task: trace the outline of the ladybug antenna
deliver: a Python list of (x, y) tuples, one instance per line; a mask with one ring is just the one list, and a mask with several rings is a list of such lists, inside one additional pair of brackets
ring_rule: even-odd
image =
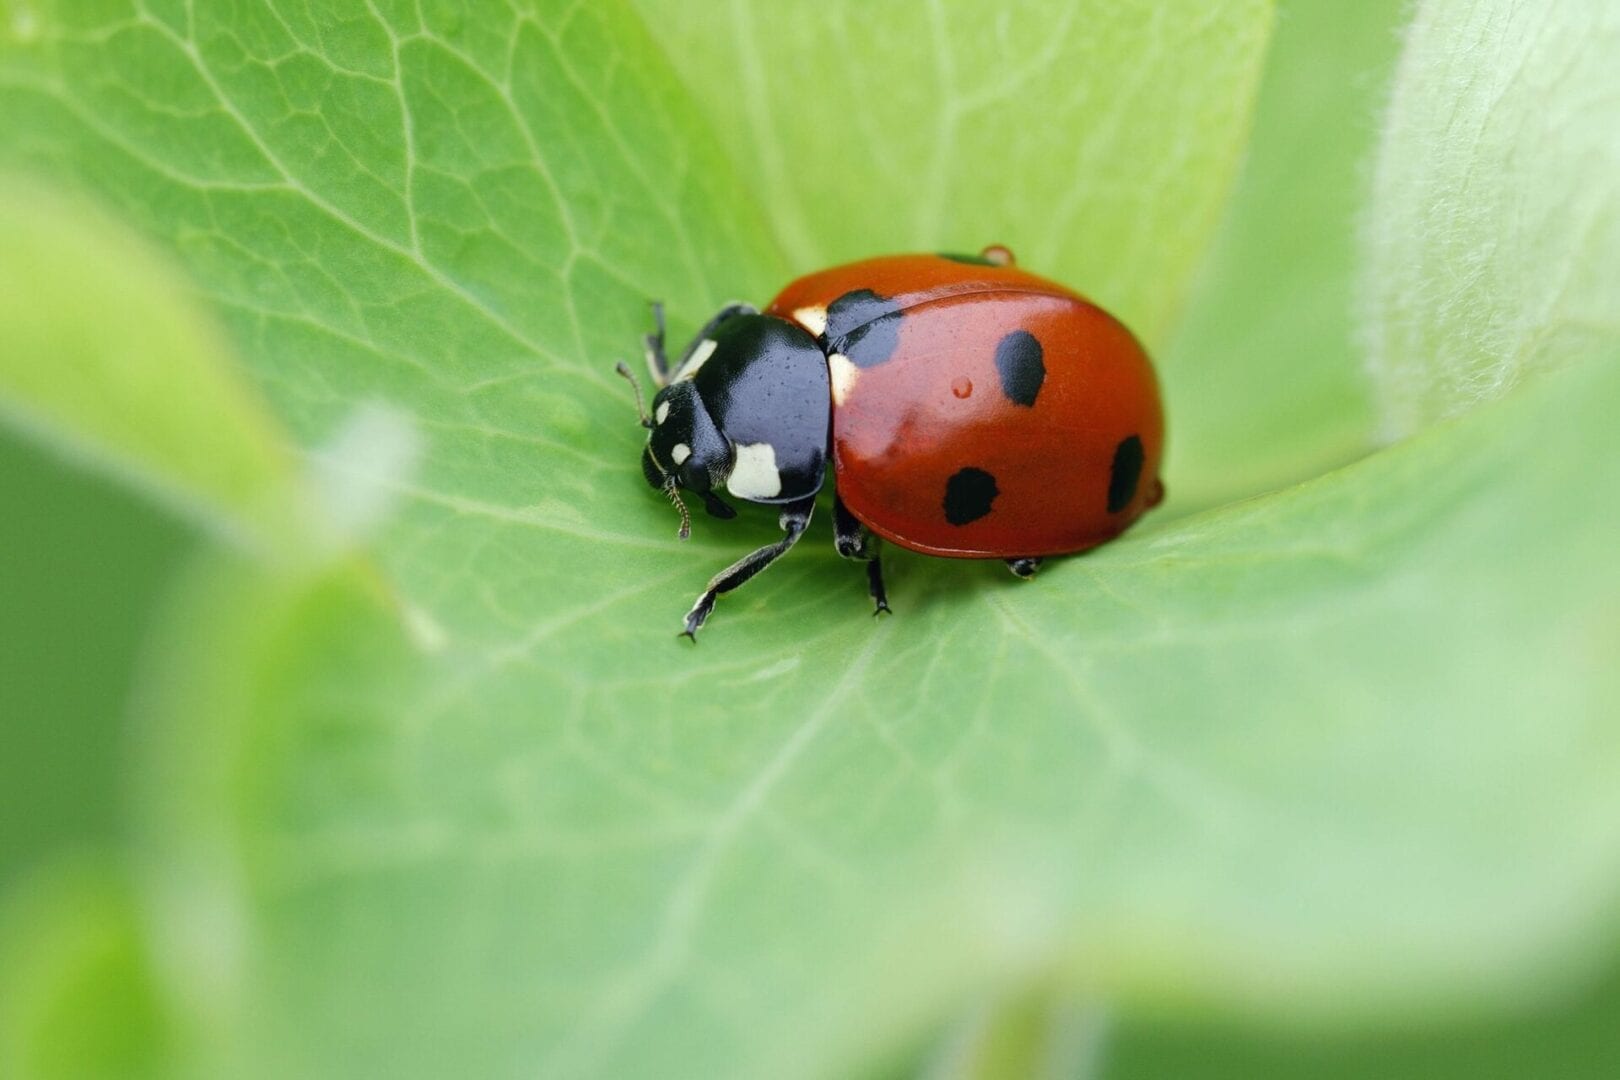
[(618, 361), (615, 368), (616, 372), (627, 380), (633, 388), (640, 425), (644, 428), (650, 429), (654, 426), (647, 414), (644, 407), (642, 393), (639, 383), (629, 368), (623, 361)]
[(677, 510), (681, 518), (681, 523), (677, 538), (684, 541), (690, 538), (690, 515), (679, 494), (677, 479), (674, 474), (669, 474), (664, 482), (662, 489)]

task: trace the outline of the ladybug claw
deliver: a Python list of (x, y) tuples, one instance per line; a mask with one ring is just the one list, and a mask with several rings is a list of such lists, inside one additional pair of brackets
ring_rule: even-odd
[(702, 628), (713, 608), (715, 596), (712, 592), (704, 592), (685, 617), (683, 630), (680, 635), (691, 639), (695, 644), (697, 631)]

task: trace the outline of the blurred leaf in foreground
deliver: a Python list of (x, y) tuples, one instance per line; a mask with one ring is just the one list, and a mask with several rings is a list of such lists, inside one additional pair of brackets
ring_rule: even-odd
[(5, 993), (0, 995), (0, 1073), (9, 1078), (72, 1077), (81, 1080), (140, 1080), (170, 1075), (169, 1036), (146, 953), (146, 944), (129, 883), (114, 865), (73, 858), (46, 865), (10, 890), (0, 906), (0, 965)]
[(1476, 1080), (1593, 1080), (1614, 1075), (1620, 1068), (1620, 971), (1611, 970), (1603, 980), (1575, 995), (1561, 993), (1508, 1017), (1497, 1015), (1444, 1018), (1421, 1025), (1400, 1025), (1368, 1031), (1274, 1030), (1228, 1024), (1155, 1022), (1154, 1018), (1124, 1021), (1111, 1033), (1107, 1066), (1100, 1074), (1108, 1080), (1247, 1080), (1254, 1077), (1311, 1077), (1315, 1080), (1434, 1080), (1448, 1076)]
[(70, 466), (10, 432), (0, 430), (0, 489), (10, 510), (0, 514), (0, 551), (5, 553), (0, 589), (0, 718), (5, 750), (0, 756), (0, 891), (33, 861), (48, 857), (59, 848), (103, 845), (122, 840), (128, 744), (124, 721), (135, 668), (153, 612), (175, 570), (195, 546), (194, 533), (128, 488)]
[(285, 531), (266, 536), (271, 521), (284, 522), (290, 511), (290, 461), (254, 391), (237, 370), (222, 361), (228, 349), (181, 290), (176, 275), (127, 232), (31, 185), (0, 183), (0, 341), (0, 416), (52, 447), (120, 478), (195, 521), (237, 541), (287, 540)]

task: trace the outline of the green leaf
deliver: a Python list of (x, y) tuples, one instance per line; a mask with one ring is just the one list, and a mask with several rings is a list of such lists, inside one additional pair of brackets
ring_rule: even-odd
[(1159, 360), (1172, 429), (1168, 452), (1177, 507), (1209, 506), (1297, 482), (1360, 457), (1370, 442), (1375, 417), (1355, 318), (1356, 230), (1382, 106), (1400, 42), (1394, 30), (1407, 0), (1362, 0), (1348, 5), (1299, 0), (1283, 4), (1258, 101), (1253, 142), (1211, 259), (1201, 274), (1191, 307)]
[(0, 184), (0, 395), (0, 417), (72, 457), (110, 471), (191, 518), (240, 541), (287, 540), (291, 472), (288, 455), (259, 399), (238, 371), (222, 361), (227, 349), (213, 328), (200, 320), (196, 304), (182, 294), (173, 271), (123, 230), (31, 186)]
[[(1166, 332), (1240, 152), (1269, 6), (1233, 4), (1188, 25), (1147, 2), (1086, 6), (1063, 34), (1063, 6), (1021, 8), (1002, 21), (941, 5), (946, 51), (897, 13), (892, 33), (841, 37), (921, 65), (950, 57), (969, 97), (934, 92), (852, 118), (901, 151), (979, 97), (919, 210), (917, 177), (852, 153), (840, 178), (779, 146), (784, 188), (713, 133), (733, 134), (711, 89), (695, 104), (668, 63), (697, 83), (669, 7), (655, 37), (619, 3), (495, 11), (380, 3), (355, 12), (151, 3), (133, 10), (11, 8), (12, 43), (0, 58), (0, 158), (94, 190), (181, 258), (312, 464), (400, 497), (357, 559), (271, 571), (244, 555), (203, 565), (174, 602), (143, 697), (137, 858), (166, 1005), (186, 1020), (182, 1054), (200, 1075), (840, 1076), (875, 1072), (985, 1001), (1028, 1001), (1031, 986), (1121, 1009), (1177, 1007), (1326, 1022), (1521, 1002), (1569, 979), (1608, 947), (1620, 870), (1620, 730), (1614, 729), (1620, 576), (1604, 525), (1620, 498), (1620, 367), (1593, 364), (1288, 492), (1144, 527), (1084, 559), (1056, 561), (1031, 585), (994, 566), (893, 557), (894, 618), (870, 620), (862, 577), (816, 533), (778, 569), (724, 602), (700, 647), (673, 640), (680, 611), (711, 571), (773, 534), (766, 514), (728, 529), (705, 521), (687, 546), (633, 467), (639, 432), (610, 362), (634, 351), (649, 295), (667, 298), (686, 329), (728, 295), (762, 299), (799, 263), (801, 236), (921, 235), (932, 213), (982, 231), (1008, 213), (976, 141), (1019, 151), (1020, 213), (1060, 181), (1096, 220), (1073, 274), (1095, 273), (1150, 337)], [(318, 446), (365, 401), (383, 401), (427, 440), (415, 475)], [(1016, 77), (1105, 107), (1040, 106), (1098, 170), (1031, 149), (1030, 97), (974, 75), (1009, 50), (1034, 58)], [(985, 1065), (1031, 1060), (1019, 1037), (996, 1035)], [(835, 52), (777, 57), (771, 70), (824, 72)], [(1163, 178), (1117, 187), (1147, 154)], [(1049, 227), (1022, 254), (1071, 251)], [(781, 29), (821, 32), (795, 7)]]
[(1620, 8), (1605, 0), (1516, 5), (1487, 0), (1427, 0), (1417, 10), (1390, 105), (1368, 216), (1363, 280), (1368, 351), (1385, 435), (1395, 438), (1507, 392), (1527, 377), (1620, 341), (1620, 111)]
[[(178, 801), (153, 831), (177, 846), (163, 864), (220, 867), (185, 842), (204, 822), (246, 866), (191, 882), (227, 899), (253, 964), (240, 976), (237, 1043), (293, 1069), (358, 1057), (388, 1071), (495, 1070), (515, 1052), (560, 1075), (844, 1075), (989, 987), (1050, 978), (1120, 1004), (1213, 1008), (1303, 1019), (1386, 1018), (1536, 998), (1604, 953), (1620, 874), (1620, 731), (1607, 721), (1620, 690), (1608, 659), (1620, 642), (1609, 539), (1565, 493), (1576, 482), (1609, 514), (1620, 499), (1620, 438), (1604, 420), (1620, 402), (1620, 367), (1598, 365), (1289, 493), (1206, 514), (1102, 551), (1034, 586), (904, 562), (909, 609), (875, 628), (858, 617), (859, 589), (793, 605), (802, 626), (822, 604), (848, 615), (807, 643), (778, 608), (738, 613), (695, 654), (672, 653), (665, 633), (619, 629), (620, 673), (583, 678), (618, 612), (543, 620), (544, 650), (485, 652), (460, 644), (400, 666), (405, 641), (374, 648), (381, 616), (363, 608), (275, 622), (264, 670), (225, 683), (258, 688), (229, 708), (175, 708), (170, 744), (240, 747), (197, 763), (214, 798)], [(827, 555), (799, 559), (800, 594), (822, 589), (845, 568)], [(231, 637), (191, 612), (201, 641), (183, 672)], [(231, 615), (274, 608), (261, 598), (221, 603)], [(236, 733), (219, 732), (219, 715), (243, 717)], [(775, 650), (769, 667), (740, 640)]]
[(1219, 215), (1239, 155), (1272, 18), (1273, 0), (1232, 0), (1177, 14), (1151, 5), (1053, 2), (888, 4), (877, 10), (860, 0), (802, 0), (696, 5), (680, 0), (635, 0), (704, 112), (727, 138), (728, 159), (762, 198), (792, 267), (800, 272), (885, 251), (976, 251), (993, 242), (1010, 246), (1022, 265), (1072, 284), (1117, 314), (1152, 348), (1162, 342)]
[(0, 430), (0, 489), (9, 505), (23, 510), (0, 515), (0, 684), (0, 718), (4, 718), (5, 752), (0, 758), (0, 895), (16, 873), (65, 846), (110, 845), (121, 837), (125, 772), (124, 710), (153, 609), (164, 594), (176, 568), (198, 546), (195, 533), (125, 487), (82, 472)]
[(1247, 1080), (1254, 1077), (1311, 1077), (1323, 1080), (1434, 1080), (1438, 1077), (1466, 1077), (1472, 1080), (1519, 1080), (1530, 1075), (1545, 1080), (1593, 1080), (1608, 1073), (1610, 1064), (1620, 1060), (1620, 1031), (1613, 1021), (1620, 1008), (1620, 972), (1611, 970), (1601, 983), (1571, 998), (1561, 995), (1536, 1005), (1521, 1016), (1451, 1018), (1430, 1026), (1398, 1025), (1392, 1030), (1327, 1033), (1317, 1030), (1279, 1032), (1254, 1026), (1208, 1023), (1176, 1026), (1150, 1018), (1122, 1024), (1114, 1033), (1104, 1077), (1108, 1080), (1152, 1080), (1173, 1075), (1181, 1080)]
[(4, 973), (6, 994), (0, 995), (0, 1071), (13, 1080), (53, 1077), (100, 1078), (127, 1080), (170, 1075), (171, 1035), (148, 960), (135, 901), (123, 876), (113, 864), (82, 857), (50, 863), (16, 884), (0, 907), (0, 972)]
[(905, 1072), (895, 1071), (894, 1076), (922, 1076), (932, 1080), (1068, 1080), (1097, 1076), (1103, 1048), (1109, 1041), (1109, 1017), (1105, 1009), (1093, 1003), (1070, 1000), (1042, 986), (1017, 998), (984, 1001), (980, 1006), (965, 1010), (961, 1020), (947, 1030), (920, 1065), (911, 1062)]

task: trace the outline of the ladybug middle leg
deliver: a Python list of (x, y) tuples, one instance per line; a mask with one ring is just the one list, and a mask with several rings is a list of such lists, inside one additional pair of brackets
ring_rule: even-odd
[(882, 576), (879, 538), (873, 534), (850, 513), (840, 499), (835, 496), (834, 503), (835, 548), (842, 557), (866, 562), (870, 597), (874, 603), (874, 616), (890, 611)]
[(714, 576), (686, 615), (682, 634), (695, 641), (696, 633), (704, 624), (712, 611), (718, 596), (738, 588), (787, 552), (797, 541), (808, 526), (814, 507), (814, 495), (800, 501), (783, 505), (778, 523), (786, 535), (777, 542), (755, 550)]

